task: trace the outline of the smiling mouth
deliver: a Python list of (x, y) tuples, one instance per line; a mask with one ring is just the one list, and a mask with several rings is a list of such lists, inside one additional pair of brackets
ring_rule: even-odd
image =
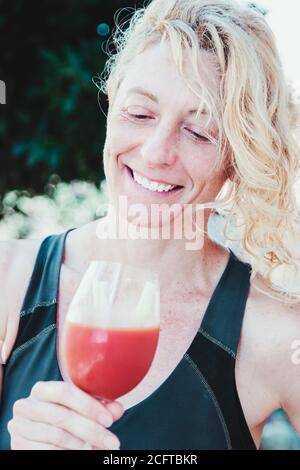
[(168, 193), (173, 193), (183, 188), (183, 186), (179, 185), (164, 184), (162, 183), (147, 179), (140, 174), (131, 169), (129, 166), (125, 165), (125, 166), (133, 181), (140, 186), (145, 189), (155, 193), (162, 193), (164, 194)]

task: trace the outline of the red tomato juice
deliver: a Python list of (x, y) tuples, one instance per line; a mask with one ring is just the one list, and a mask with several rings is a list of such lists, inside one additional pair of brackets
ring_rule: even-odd
[(64, 355), (69, 375), (74, 384), (91, 395), (110, 400), (114, 400), (129, 392), (141, 381), (148, 371), (154, 357), (159, 337), (159, 327), (152, 327), (137, 329), (126, 329), (91, 327), (66, 321), (64, 343)]

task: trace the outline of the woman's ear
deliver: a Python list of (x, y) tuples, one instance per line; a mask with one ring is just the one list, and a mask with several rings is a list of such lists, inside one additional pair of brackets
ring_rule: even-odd
[(226, 168), (226, 174), (227, 178), (231, 181), (233, 181), (235, 173), (234, 168), (232, 164), (228, 164)]
[(233, 181), (235, 176), (235, 170), (233, 162), (233, 156), (231, 152), (228, 152), (227, 155), (225, 166), (225, 174), (228, 180)]

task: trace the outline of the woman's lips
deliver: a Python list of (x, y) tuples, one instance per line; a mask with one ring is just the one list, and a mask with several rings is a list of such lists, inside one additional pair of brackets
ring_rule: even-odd
[(150, 178), (145, 175), (139, 171), (131, 168), (126, 165), (129, 169), (131, 172), (135, 173), (142, 178), (144, 178), (149, 181), (152, 182), (162, 185), (167, 186), (182, 187), (182, 185), (176, 184), (161, 180), (157, 178)]
[(183, 186), (177, 186), (174, 188), (168, 191), (164, 191), (158, 192), (160, 191), (154, 191), (146, 188), (141, 185), (135, 180), (133, 176), (133, 172), (129, 166), (125, 165), (124, 168), (132, 183), (139, 189), (144, 192), (149, 193), (155, 196), (162, 197), (168, 197), (169, 195), (173, 195), (183, 189)]

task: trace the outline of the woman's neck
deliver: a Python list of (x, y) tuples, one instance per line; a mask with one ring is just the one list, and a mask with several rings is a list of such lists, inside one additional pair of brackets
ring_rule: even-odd
[[(120, 262), (155, 270), (159, 273), (162, 289), (172, 291), (187, 285), (205, 292), (210, 291), (216, 280), (222, 272), (228, 259), (228, 252), (204, 235), (199, 248), (187, 249), (192, 247), (190, 240), (183, 239), (146, 239), (136, 238), (137, 234), (132, 228), (131, 237), (112, 238), (110, 219), (105, 217), (79, 228), (76, 242), (76, 231), (74, 231), (75, 243), (73, 244), (74, 250), (69, 251), (70, 256), (67, 261), (72, 267), (72, 259), (77, 263), (80, 258), (77, 270), (84, 270), (90, 261), (97, 259)], [(207, 226), (207, 220), (203, 230), (206, 234)]]

